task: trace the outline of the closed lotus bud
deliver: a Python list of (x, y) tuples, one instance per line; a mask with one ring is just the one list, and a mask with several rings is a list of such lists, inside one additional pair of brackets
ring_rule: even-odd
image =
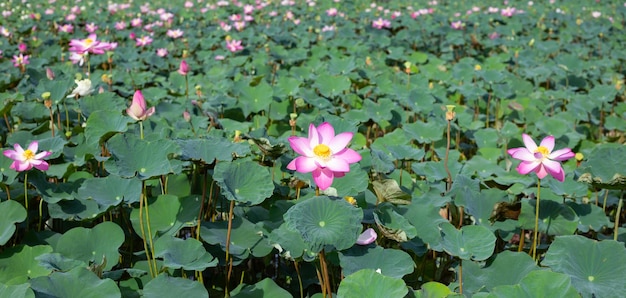
[(187, 60), (182, 60), (180, 63), (178, 71), (181, 75), (185, 76), (187, 75), (189, 71), (189, 67), (186, 61)]
[(183, 113), (183, 117), (186, 122), (190, 122), (191, 120), (191, 116), (189, 112), (188, 111), (184, 111)]
[(54, 72), (48, 67), (46, 69), (46, 75), (49, 80), (54, 80), (55, 76)]

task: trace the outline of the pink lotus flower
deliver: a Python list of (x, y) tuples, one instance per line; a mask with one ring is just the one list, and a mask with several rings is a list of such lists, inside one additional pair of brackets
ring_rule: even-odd
[(126, 29), (127, 25), (127, 23), (123, 21), (120, 21), (115, 23), (115, 29), (118, 30), (122, 30)]
[(325, 190), (332, 184), (334, 177), (342, 177), (351, 170), (349, 164), (357, 162), (361, 160), (361, 156), (354, 150), (346, 147), (353, 137), (353, 132), (345, 132), (335, 135), (335, 131), (331, 124), (325, 122), (316, 127), (310, 123), (308, 138), (292, 136), (288, 138), (291, 146), (294, 151), (302, 156), (297, 157), (287, 165), (287, 169), (294, 170), (298, 172), (305, 173), (312, 172), (313, 179), (317, 185), (321, 190)]
[(89, 53), (96, 54), (104, 54), (106, 50), (111, 50), (113, 46), (111, 43), (99, 41), (98, 42), (96, 34), (90, 34), (87, 38), (82, 40), (76, 39), (72, 39), (69, 44), (69, 51), (79, 54)]
[(88, 33), (92, 33), (96, 31), (98, 28), (97, 24), (96, 26), (93, 22), (85, 25), (85, 29)]
[(338, 12), (338, 11), (335, 7), (331, 8), (327, 10), (326, 9), (326, 14), (329, 16), (336, 16)]
[(462, 21), (459, 20), (459, 21), (452, 22), (450, 26), (453, 29), (458, 30), (462, 30), (464, 25)]
[(58, 28), (59, 32), (72, 33), (73, 31), (73, 25), (71, 24), (64, 24)]
[(372, 27), (378, 29), (389, 28), (391, 27), (391, 23), (390, 21), (385, 19), (380, 18), (372, 22)]
[(233, 52), (233, 53), (238, 51), (243, 50), (243, 46), (241, 44), (242, 41), (240, 40), (227, 40), (226, 42), (226, 46), (229, 51)]
[(184, 60), (183, 59), (180, 63), (178, 71), (181, 75), (185, 76), (187, 75), (189, 71), (189, 67), (186, 61)]
[(26, 65), (30, 63), (29, 60), (29, 55), (24, 55), (20, 53), (19, 55), (14, 55), (13, 58), (13, 65), (16, 67), (21, 67)]
[(534, 171), (540, 180), (548, 174), (563, 183), (565, 174), (559, 161), (564, 161), (575, 156), (570, 148), (559, 149), (553, 152), (555, 141), (553, 136), (548, 136), (544, 138), (538, 147), (529, 135), (523, 134), (522, 136), (525, 147), (513, 148), (507, 151), (512, 157), (522, 161), (517, 167), (518, 173), (524, 175)]
[(155, 107), (151, 107), (150, 109), (147, 109), (145, 100), (140, 90), (137, 90), (133, 96), (132, 104), (130, 106), (126, 111), (129, 116), (134, 119), (140, 121), (146, 120), (147, 118), (155, 113)]
[(19, 144), (14, 144), (14, 150), (6, 150), (2, 153), (6, 156), (14, 161), (9, 167), (19, 172), (29, 170), (34, 167), (39, 170), (44, 171), (48, 170), (49, 165), (43, 158), (47, 157), (53, 153), (49, 151), (43, 151), (37, 154), (38, 146), (38, 142), (33, 140), (25, 151)]
[(517, 12), (516, 8), (509, 7), (502, 9), (500, 12), (501, 15), (505, 17), (510, 17), (512, 16)]
[(20, 53), (26, 53), (27, 49), (27, 45), (23, 43), (21, 43), (18, 45), (18, 49)]
[(136, 39), (136, 46), (142, 47), (148, 45), (152, 43), (153, 39), (149, 36), (146, 35)]
[(175, 39), (178, 38), (182, 37), (184, 33), (183, 31), (179, 29), (174, 29), (176, 30), (169, 29), (166, 34), (167, 36)]
[(169, 53), (167, 49), (165, 48), (158, 48), (156, 51), (156, 55), (160, 57), (166, 57)]
[(374, 242), (377, 238), (377, 234), (374, 229), (370, 228), (368, 228), (359, 236), (356, 242), (356, 244), (363, 245), (367, 245)]

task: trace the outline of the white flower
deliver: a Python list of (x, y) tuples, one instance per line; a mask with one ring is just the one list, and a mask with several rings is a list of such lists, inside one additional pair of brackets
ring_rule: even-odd
[(74, 80), (77, 85), (77, 86), (67, 98), (70, 98), (80, 96), (85, 96), (90, 94), (95, 90), (92, 88), (92, 84), (90, 80), (91, 79), (85, 79), (81, 80)]

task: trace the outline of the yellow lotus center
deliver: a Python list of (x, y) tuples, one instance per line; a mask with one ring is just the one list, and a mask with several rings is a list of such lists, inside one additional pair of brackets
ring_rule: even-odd
[(93, 42), (93, 40), (89, 38), (88, 38), (84, 40), (84, 43), (88, 46), (92, 44)]
[(24, 151), (23, 156), (26, 160), (30, 160), (34, 158), (35, 157), (35, 153), (28, 149)]
[(542, 146), (540, 146), (534, 151), (537, 152), (541, 153), (544, 157), (549, 155), (549, 151), (546, 147)]
[(326, 159), (330, 157), (332, 153), (331, 150), (327, 145), (323, 144), (319, 144), (314, 147), (313, 151), (315, 155), (321, 158)]

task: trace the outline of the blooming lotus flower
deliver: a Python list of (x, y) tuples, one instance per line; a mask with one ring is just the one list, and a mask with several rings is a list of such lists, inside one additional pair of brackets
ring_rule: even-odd
[(79, 54), (89, 53), (98, 54), (104, 54), (106, 50), (111, 50), (111, 44), (109, 43), (98, 41), (96, 34), (89, 34), (88, 38), (80, 40), (81, 39), (72, 39), (69, 44), (69, 51)]
[(180, 63), (178, 71), (181, 75), (186, 76), (188, 74), (189, 70), (189, 68), (187, 62), (184, 60), (183, 59)]
[(86, 56), (89, 54), (86, 52), (82, 54), (74, 53), (76, 52), (71, 52), (69, 57), (70, 61), (74, 64), (78, 64), (77, 63), (81, 66), (84, 64)]
[(91, 94), (94, 90), (92, 87), (92, 83), (90, 79), (84, 79), (82, 80), (74, 80), (77, 85), (77, 86), (67, 98), (70, 98), (80, 96), (85, 96)]
[(458, 30), (462, 30), (464, 25), (462, 21), (458, 20), (460, 21), (451, 22), (450, 27), (453, 29)]
[(19, 55), (14, 55), (13, 58), (13, 65), (16, 67), (21, 67), (26, 65), (29, 64), (29, 57), (28, 55), (24, 55), (20, 53)]
[(146, 35), (136, 39), (136, 46), (142, 47), (148, 45), (152, 43), (153, 39), (149, 36)]
[(553, 136), (548, 136), (544, 138), (538, 147), (529, 135), (525, 134), (522, 136), (525, 147), (513, 148), (506, 151), (514, 158), (523, 161), (517, 166), (517, 170), (522, 176), (531, 172), (535, 172), (540, 180), (549, 174), (560, 182), (564, 182), (564, 172), (559, 161), (564, 161), (575, 156), (570, 148), (566, 148), (553, 151), (555, 143)]
[(325, 122), (316, 127), (310, 123), (308, 138), (293, 136), (288, 138), (289, 143), (294, 151), (302, 156), (297, 157), (287, 165), (287, 169), (294, 170), (303, 173), (312, 172), (313, 179), (317, 185), (321, 190), (325, 190), (332, 184), (334, 177), (343, 177), (350, 169), (349, 164), (357, 162), (361, 160), (361, 156), (354, 150), (346, 147), (353, 137), (353, 132), (345, 132), (335, 135), (335, 131), (331, 124)]
[(233, 53), (238, 51), (243, 50), (243, 46), (241, 44), (241, 40), (227, 40), (226, 42), (226, 46), (229, 51), (233, 52)]
[(389, 28), (391, 27), (391, 23), (390, 21), (385, 19), (379, 18), (379, 19), (372, 21), (372, 27), (378, 29)]
[(161, 57), (165, 57), (167, 56), (169, 52), (168, 51), (166, 48), (158, 48), (156, 51), (157, 56)]
[(126, 111), (129, 116), (134, 119), (140, 121), (146, 120), (147, 118), (155, 113), (155, 107), (151, 107), (150, 109), (146, 109), (146, 102), (140, 90), (138, 90), (134, 93), (132, 103)]
[(356, 244), (363, 245), (367, 245), (374, 242), (377, 238), (377, 234), (374, 229), (370, 228), (368, 228), (359, 236), (356, 242)]
[(14, 150), (6, 150), (2, 153), (6, 156), (14, 161), (9, 167), (19, 172), (29, 170), (34, 167), (37, 169), (44, 171), (48, 170), (49, 166), (47, 162), (43, 160), (46, 156), (47, 157), (53, 153), (49, 151), (43, 151), (39, 153), (36, 153), (38, 149), (38, 142), (33, 140), (25, 151), (19, 144), (14, 144)]

